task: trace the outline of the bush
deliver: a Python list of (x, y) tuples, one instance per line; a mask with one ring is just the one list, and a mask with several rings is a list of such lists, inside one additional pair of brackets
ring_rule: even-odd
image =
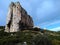
[(40, 35), (39, 35), (35, 37), (34, 38), (33, 42), (34, 44), (32, 45), (52, 45), (52, 44), (48, 37)]
[(60, 41), (55, 39), (53, 41), (52, 39), (52, 44), (55, 45), (60, 45)]
[(36, 27), (32, 29), (35, 31), (40, 31), (40, 28)]

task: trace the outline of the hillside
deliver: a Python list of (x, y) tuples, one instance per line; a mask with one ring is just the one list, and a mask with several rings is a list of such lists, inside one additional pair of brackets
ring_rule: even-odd
[[(3, 31), (5, 30), (1, 30), (0, 33), (0, 45), (14, 45), (12, 44), (17, 45), (26, 45), (24, 44), (29, 45), (60, 45), (60, 32), (55, 32), (46, 30), (43, 34), (41, 31), (38, 31), (26, 30), (21, 31), (12, 33), (7, 33)], [(2, 29), (4, 29), (3, 27)], [(57, 35), (58, 35), (58, 36), (57, 37)]]

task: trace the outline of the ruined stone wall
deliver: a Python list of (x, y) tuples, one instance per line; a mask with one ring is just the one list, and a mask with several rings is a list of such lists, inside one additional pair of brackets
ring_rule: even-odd
[(9, 7), (7, 18), (7, 22), (5, 27), (5, 31), (8, 32), (16, 32), (22, 29), (27, 28), (25, 29), (29, 28), (33, 28), (33, 22), (32, 18), (28, 15), (24, 8), (22, 8), (19, 2), (13, 3), (15, 2), (12, 2)]

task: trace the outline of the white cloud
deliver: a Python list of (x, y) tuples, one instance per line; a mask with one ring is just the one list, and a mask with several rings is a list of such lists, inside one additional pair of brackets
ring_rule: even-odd
[(56, 27), (56, 28), (49, 29), (49, 30), (54, 31), (60, 31), (60, 27)]
[(42, 26), (48, 26), (60, 23), (60, 20), (55, 21), (57, 20), (50, 22), (46, 22), (39, 24)]

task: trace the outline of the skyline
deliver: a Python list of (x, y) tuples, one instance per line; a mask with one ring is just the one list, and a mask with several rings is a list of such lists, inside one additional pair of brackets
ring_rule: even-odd
[[(11, 0), (3, 1), (5, 0), (0, 0), (0, 7), (1, 5), (0, 10), (0, 25), (6, 25), (6, 19), (9, 5), (11, 2), (15, 2), (19, 1), (21, 5), (33, 19), (34, 23), (34, 27), (35, 26), (42, 28), (45, 28), (50, 30), (55, 31), (60, 30), (60, 0), (37, 0), (39, 1), (35, 0)], [(55, 30), (55, 29), (56, 29), (57, 30)]]

